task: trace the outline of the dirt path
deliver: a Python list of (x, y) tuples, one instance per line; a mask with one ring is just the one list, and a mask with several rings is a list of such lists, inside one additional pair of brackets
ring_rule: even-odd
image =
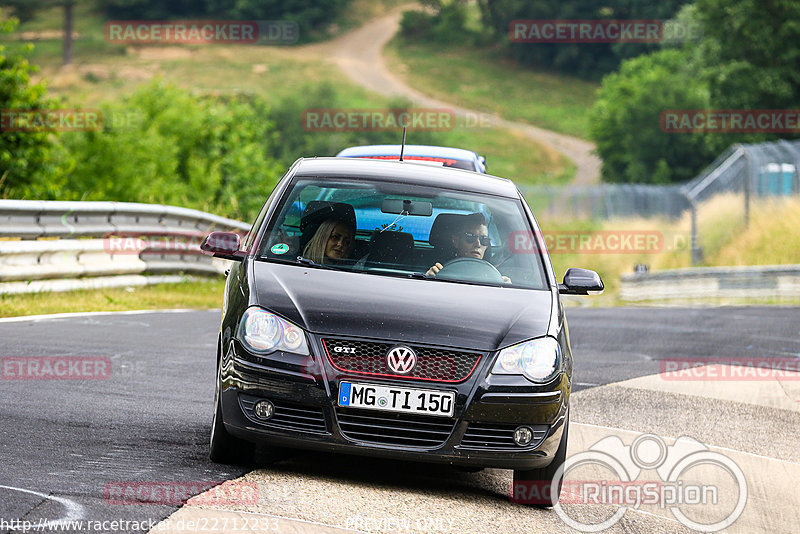
[(506, 120), (496, 115), (467, 109), (432, 98), (412, 88), (388, 70), (381, 51), (398, 29), (402, 10), (396, 10), (369, 22), (360, 28), (323, 45), (308, 47), (307, 51), (322, 53), (337, 64), (353, 81), (372, 91), (387, 96), (404, 96), (421, 107), (446, 107), (454, 110), (457, 115), (487, 118), (489, 125), (519, 132), (538, 143), (563, 154), (575, 162), (577, 169), (573, 184), (593, 184), (599, 182), (601, 160), (591, 152), (596, 148), (591, 142), (523, 123)]

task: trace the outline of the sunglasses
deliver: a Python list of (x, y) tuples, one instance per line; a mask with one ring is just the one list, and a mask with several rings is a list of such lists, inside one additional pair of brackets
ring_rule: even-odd
[(479, 240), (481, 246), (488, 247), (491, 243), (489, 235), (481, 235), (469, 233), (464, 233), (463, 236), (466, 242), (470, 244), (474, 244), (476, 240)]

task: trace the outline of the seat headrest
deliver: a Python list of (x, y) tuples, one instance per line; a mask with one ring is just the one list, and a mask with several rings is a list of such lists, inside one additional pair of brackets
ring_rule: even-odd
[(451, 236), (463, 226), (466, 215), (447, 213), (442, 213), (437, 216), (431, 228), (429, 239), (429, 243), (434, 247), (447, 249), (452, 248)]
[(381, 232), (376, 230), (371, 237), (370, 244), (373, 249), (380, 248), (405, 249), (412, 250), (414, 246), (414, 240), (412, 234), (404, 232), (392, 231), (385, 231)]
[(383, 263), (394, 264), (400, 264), (409, 263), (411, 254), (414, 248), (414, 242), (413, 235), (409, 233), (393, 231), (380, 231), (376, 230), (372, 235), (370, 241), (370, 251), (368, 258), (367, 265), (370, 266)]
[(318, 225), (329, 219), (335, 219), (344, 222), (354, 229), (356, 228), (356, 217), (354, 209), (351, 205), (345, 203), (315, 200), (308, 202), (301, 218), (300, 225), (301, 232), (305, 232), (309, 227)]

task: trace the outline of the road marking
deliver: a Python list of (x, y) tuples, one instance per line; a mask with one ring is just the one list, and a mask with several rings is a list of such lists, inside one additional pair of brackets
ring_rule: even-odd
[(84, 516), (84, 509), (82, 505), (68, 499), (49, 495), (35, 491), (11, 486), (0, 485), (0, 489), (6, 489), (26, 493), (57, 502), (63, 505), (67, 510), (67, 516), (56, 520), (52, 520), (42, 524), (41, 527), (49, 529), (57, 528), (61, 525), (64, 525), (74, 521), (81, 520)]
[[(800, 373), (792, 370), (780, 370), (775, 372), (781, 374), (772, 377), (736, 379), (737, 373), (741, 376), (741, 369), (725, 364), (712, 363), (704, 366), (700, 372), (705, 373), (705, 377), (694, 378), (690, 373), (686, 379), (668, 377), (659, 373), (613, 383), (609, 385), (667, 393), (687, 395), (704, 398), (742, 403), (776, 409), (800, 411), (800, 406), (795, 401), (800, 398)], [(753, 367), (753, 373), (761, 369)]]
[(153, 313), (177, 313), (200, 312), (208, 312), (219, 313), (221, 309), (166, 309), (162, 310), (156, 309), (150, 310), (109, 311), (93, 312), (79, 312), (36, 315), (2, 318), (0, 318), (0, 323), (8, 323), (28, 321), (36, 321), (56, 319), (116, 315), (135, 315)]
[[(800, 463), (778, 458), (770, 457), (749, 452), (716, 445), (704, 444), (709, 448), (727, 452), (740, 454), (750, 456), (756, 458), (765, 460), (785, 463), (791, 465), (800, 467)], [(589, 427), (606, 430), (611, 430), (634, 434), (645, 434), (648, 432), (643, 432), (615, 427), (611, 427), (587, 423), (579, 423), (571, 420), (571, 425), (575, 425)], [(659, 434), (662, 438), (673, 441), (677, 439), (676, 437), (661, 435)]]

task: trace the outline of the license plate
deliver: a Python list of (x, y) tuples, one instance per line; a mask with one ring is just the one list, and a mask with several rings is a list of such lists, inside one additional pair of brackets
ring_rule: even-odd
[(346, 382), (342, 382), (339, 389), (338, 406), (363, 408), (376, 410), (452, 417), (454, 413), (455, 392), (436, 391), (385, 386), (373, 384), (362, 384)]

